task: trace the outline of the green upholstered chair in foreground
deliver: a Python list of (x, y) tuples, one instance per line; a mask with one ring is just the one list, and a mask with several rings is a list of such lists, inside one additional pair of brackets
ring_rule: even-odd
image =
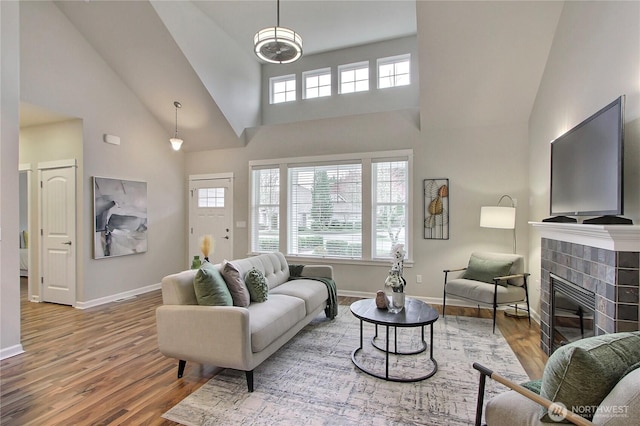
[(608, 334), (581, 339), (558, 348), (548, 359), (541, 379), (519, 385), (476, 363), (472, 366), (481, 373), (475, 424), (480, 425), (482, 421), (484, 386), (487, 376), (511, 389), (492, 398), (486, 403), (485, 418), (487, 426), (545, 426), (564, 420), (580, 425), (621, 426), (637, 426), (640, 418), (640, 331)]
[(524, 259), (522, 255), (488, 252), (474, 252), (471, 256), (467, 267), (461, 268), (444, 270), (443, 317), (445, 313), (447, 296), (472, 301), (478, 304), (490, 305), (493, 309), (493, 331), (495, 332), (497, 306), (502, 305), (515, 305), (517, 310), (517, 303), (525, 303), (527, 315), (530, 323), (529, 303), (527, 285), (527, 279), (530, 274), (524, 272)]

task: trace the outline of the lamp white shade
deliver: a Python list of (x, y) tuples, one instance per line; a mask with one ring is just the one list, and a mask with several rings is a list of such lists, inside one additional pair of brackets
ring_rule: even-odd
[(487, 206), (483, 206), (481, 209), (480, 226), (488, 228), (515, 229), (515, 223), (516, 209), (513, 207)]
[(173, 149), (173, 150), (177, 151), (180, 150), (183, 140), (179, 138), (173, 137), (175, 138), (170, 138), (170, 142)]

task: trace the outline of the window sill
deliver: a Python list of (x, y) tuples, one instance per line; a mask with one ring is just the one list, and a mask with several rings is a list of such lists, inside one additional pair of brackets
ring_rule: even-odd
[[(311, 257), (296, 256), (290, 255), (285, 255), (287, 262), (291, 264), (320, 264), (343, 265), (374, 266), (387, 266), (390, 268), (392, 264), (392, 259), (354, 259), (348, 258), (324, 257), (319, 257), (315, 256)], [(403, 265), (406, 268), (412, 268), (414, 264), (414, 260), (405, 259)], [(248, 255), (253, 256), (265, 253), (260, 252), (253, 252)]]

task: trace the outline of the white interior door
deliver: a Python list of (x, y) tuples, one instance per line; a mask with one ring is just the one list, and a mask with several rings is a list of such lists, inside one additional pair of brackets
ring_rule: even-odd
[(70, 305), (74, 305), (76, 297), (76, 234), (75, 230), (76, 222), (76, 167), (53, 168), (41, 170), (41, 187), (40, 191), (41, 209), (41, 251), (42, 267), (41, 271), (42, 301)]
[(209, 257), (210, 262), (218, 263), (225, 259), (231, 260), (233, 255), (233, 177), (229, 175), (207, 175), (203, 176), (190, 176), (190, 187), (189, 256), (189, 267), (194, 255), (199, 255), (202, 260), (202, 253), (200, 247), (200, 241), (204, 235), (212, 235), (213, 249)]

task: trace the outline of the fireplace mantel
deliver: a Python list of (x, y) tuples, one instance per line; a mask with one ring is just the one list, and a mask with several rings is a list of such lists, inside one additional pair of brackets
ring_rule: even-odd
[(640, 251), (640, 225), (598, 225), (567, 223), (543, 222), (529, 222), (539, 233), (541, 238), (545, 238), (573, 243), (615, 251), (621, 251), (636, 252)]

